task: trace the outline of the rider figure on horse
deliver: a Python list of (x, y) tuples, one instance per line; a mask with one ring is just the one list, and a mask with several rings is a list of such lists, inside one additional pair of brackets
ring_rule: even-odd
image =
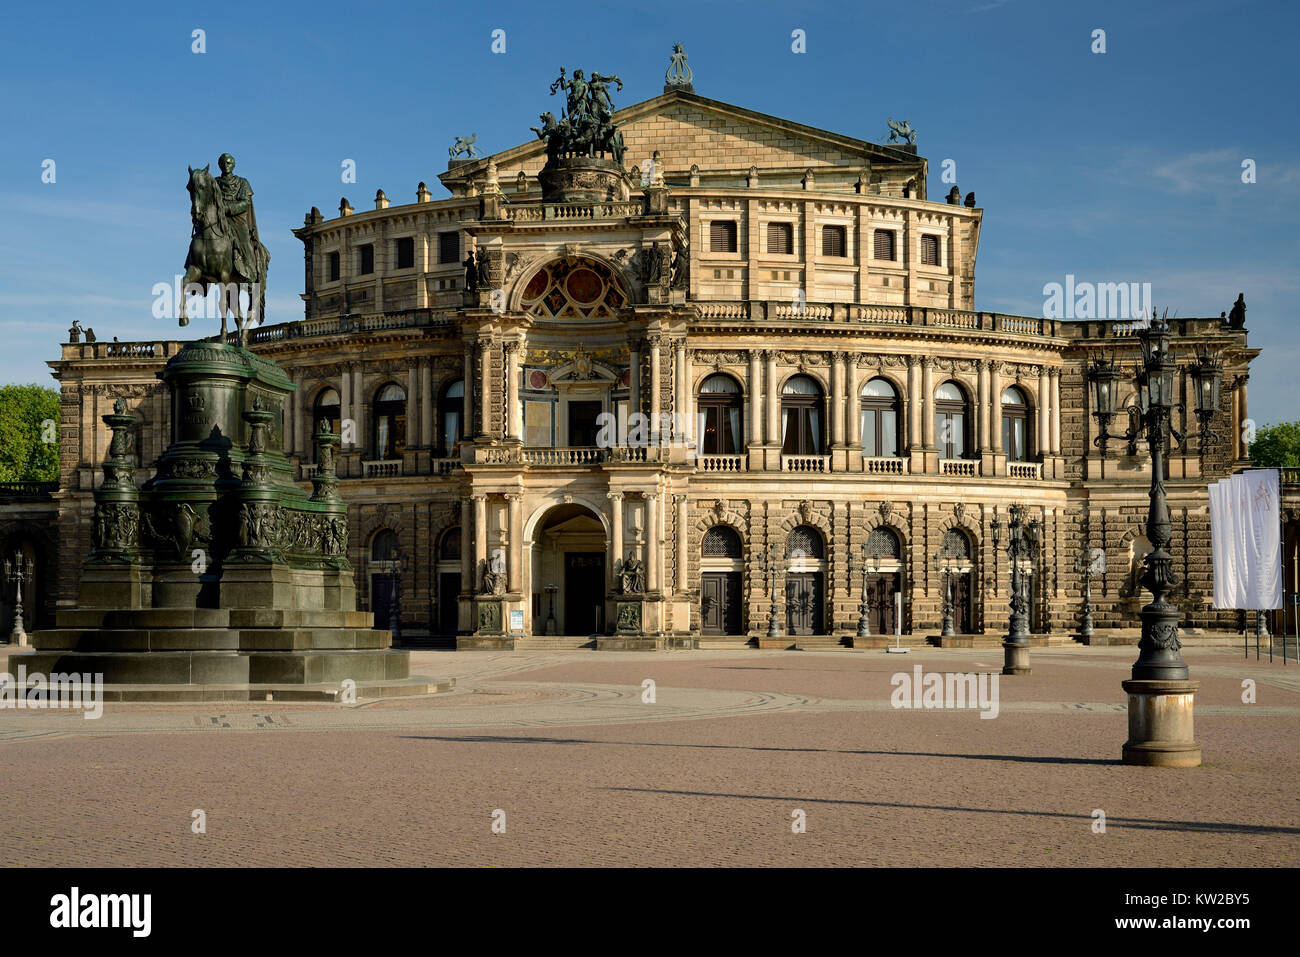
[(252, 200), (253, 193), (247, 180), (234, 173), (235, 161), (231, 154), (223, 153), (217, 162), (222, 173), (215, 180), (222, 193), (226, 223), (232, 234), (234, 249), (234, 263), (236, 272), (254, 282), (264, 282), (266, 262), (263, 256), (265, 252), (258, 239), (257, 227)]

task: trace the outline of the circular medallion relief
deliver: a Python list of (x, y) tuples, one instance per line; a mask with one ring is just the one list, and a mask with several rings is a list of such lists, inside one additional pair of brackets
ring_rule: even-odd
[(541, 390), (547, 388), (547, 376), (542, 370), (532, 370), (529, 374), (529, 388), (536, 390)]

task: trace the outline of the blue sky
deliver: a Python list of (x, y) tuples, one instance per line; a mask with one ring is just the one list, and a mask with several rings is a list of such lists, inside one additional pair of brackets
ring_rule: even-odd
[[(961, 191), (974, 191), (986, 214), (976, 274), (976, 308), (1040, 316), (1045, 282), (1151, 282), (1155, 303), (1179, 315), (1218, 315), (1245, 291), (1251, 344), (1265, 349), (1251, 378), (1250, 411), (1260, 423), (1300, 417), (1300, 325), (1294, 303), (1300, 290), (1300, 171), (1295, 44), (1300, 6), (1293, 2), (1080, 3), (982, 0), (858, 4), (734, 2), (407, 4), (405, 3), (24, 5), (9, 12), (0, 39), (0, 382), (43, 382), (74, 317), (94, 328), (101, 339), (175, 337), (173, 321), (152, 318), (152, 286), (182, 270), (189, 232), (186, 169), (231, 151), (254, 188), (261, 236), (272, 253), (267, 320), (301, 318), (302, 247), (289, 231), (313, 205), (334, 216), (341, 195), (365, 210), (380, 187), (396, 202), (412, 202), (418, 180), (445, 197), (437, 178), (454, 135), (476, 133), (483, 153), (526, 141), (560, 66), (620, 74), (626, 84), (615, 105), (627, 105), (660, 94), (673, 42), (684, 43), (699, 94), (864, 139), (884, 140), (887, 116), (910, 120), (931, 166), (930, 197), (946, 194), (940, 164), (953, 158)], [(356, 160), (357, 183), (340, 183), (342, 160)], [(1241, 183), (1241, 162), (1255, 160), (1257, 183)], [(191, 53), (194, 29), (206, 30), (206, 54)], [(506, 31), (506, 53), (490, 52), (494, 29)], [(1091, 53), (1093, 30), (1105, 30), (1106, 53)], [(806, 31), (806, 54), (790, 51), (795, 29)], [(43, 160), (55, 160), (56, 182), (41, 182)]]

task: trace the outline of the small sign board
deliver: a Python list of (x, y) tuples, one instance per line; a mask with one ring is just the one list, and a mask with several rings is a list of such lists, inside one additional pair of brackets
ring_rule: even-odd
[(520, 609), (510, 610), (509, 617), (510, 632), (522, 632), (524, 628), (524, 612)]

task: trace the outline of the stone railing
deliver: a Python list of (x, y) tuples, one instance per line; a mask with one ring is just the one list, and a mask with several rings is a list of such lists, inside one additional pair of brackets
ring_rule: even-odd
[(729, 320), (826, 321), (913, 326), (1002, 333), (1019, 337), (1039, 337), (1062, 334), (1054, 321), (1039, 318), (962, 310), (886, 304), (812, 302), (800, 303), (784, 300), (726, 301), (692, 301), (701, 319), (707, 321)]
[(781, 455), (781, 471), (798, 472), (826, 472), (830, 470), (830, 457), (817, 455)]
[(528, 449), (523, 450), (523, 461), (529, 465), (554, 466), (567, 467), (602, 463), (606, 458), (606, 450), (595, 447), (556, 447), (554, 448)]
[(400, 476), (402, 472), (402, 460), (380, 460), (362, 461), (364, 478), (388, 478)]
[(432, 326), (449, 323), (449, 315), (427, 309), (410, 309), (367, 315), (350, 315), (295, 321), (260, 327), (250, 332), (250, 344), (262, 344), (299, 338), (344, 335), (361, 332)]
[(299, 467), (300, 469), (300, 480), (309, 480), (315, 477), (319, 469), (319, 465), (314, 463), (301, 463)]
[(1280, 468), (1280, 480), (1282, 484), (1289, 485), (1300, 484), (1300, 468), (1288, 467)]
[(1008, 462), (1008, 475), (1013, 478), (1038, 480), (1042, 478), (1042, 463), (1016, 462)]
[(431, 473), (435, 475), (447, 475), (462, 467), (462, 460), (458, 457), (447, 457), (445, 458), (435, 458), (430, 461)]
[(855, 305), (850, 307), (849, 315), (852, 320), (863, 322), (900, 323), (910, 323), (908, 308), (900, 306), (885, 306)]
[(10, 482), (0, 482), (0, 499), (43, 499), (50, 498), (58, 489), (58, 482), (24, 481), (14, 481)]
[(775, 319), (799, 319), (815, 321), (828, 321), (833, 319), (834, 309), (831, 304), (820, 304), (787, 302), (789, 303), (777, 303), (768, 313)]
[(750, 315), (749, 304), (744, 301), (727, 301), (713, 302), (697, 302), (696, 305), (701, 319), (710, 320), (748, 319)]
[(996, 314), (996, 327), (998, 331), (1007, 332), (1021, 335), (1038, 336), (1042, 334), (1043, 319), (1038, 318)]
[(908, 474), (910, 467), (910, 459), (901, 457), (871, 457), (863, 456), (863, 471), (870, 474), (884, 474), (899, 475)]
[(742, 472), (747, 470), (747, 457), (743, 455), (725, 454), (714, 454), (697, 456), (696, 463), (699, 470), (707, 472)]
[(503, 219), (519, 223), (551, 221), (618, 219), (642, 215), (644, 211), (643, 203), (638, 201), (585, 204), (529, 204), (502, 207)]
[(979, 463), (975, 460), (963, 459), (940, 459), (940, 474), (945, 475), (972, 477), (977, 476)]

